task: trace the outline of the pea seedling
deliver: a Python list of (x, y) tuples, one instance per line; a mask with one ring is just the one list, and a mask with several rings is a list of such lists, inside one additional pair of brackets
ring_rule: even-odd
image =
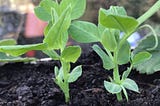
[[(150, 59), (153, 56), (147, 51), (152, 50), (153, 50), (157, 47), (158, 41), (159, 40), (156, 40), (154, 47), (135, 53), (131, 52), (131, 48), (127, 40), (128, 37), (134, 32), (140, 28), (141, 28), (141, 24), (156, 12), (159, 10), (160, 6), (160, 0), (158, 0), (148, 11), (137, 19), (133, 18), (134, 17), (127, 16), (125, 9), (122, 7), (115, 6), (111, 6), (108, 10), (100, 8), (99, 13), (99, 21), (98, 26), (95, 25), (91, 23), (83, 21), (74, 21), (69, 29), (69, 33), (73, 39), (77, 41), (82, 43), (99, 42), (101, 43), (104, 49), (103, 51), (98, 45), (93, 45), (93, 49), (100, 57), (103, 63), (103, 67), (108, 70), (113, 70), (113, 78), (110, 77), (110, 82), (108, 81), (104, 81), (104, 86), (108, 92), (113, 93), (111, 94), (116, 94), (118, 101), (122, 101), (122, 91), (128, 101), (128, 96), (127, 91), (126, 89), (137, 92), (139, 92), (138, 86), (137, 85), (135, 81), (129, 78), (128, 77), (130, 73), (133, 66), (137, 65), (146, 61)], [(131, 64), (129, 68), (123, 72), (122, 76), (120, 76), (119, 71), (119, 65), (123, 65), (129, 62)], [(124, 34), (122, 38), (120, 36), (120, 32), (123, 32)], [(158, 39), (156, 35), (155, 39)]]
[[(66, 46), (68, 39), (68, 28), (70, 27), (71, 21), (72, 20), (77, 19), (81, 16), (82, 16), (85, 10), (86, 4), (86, 0), (61, 0), (60, 3), (56, 0), (55, 1), (49, 0), (42, 0), (39, 5), (39, 6), (35, 8), (35, 13), (38, 18), (44, 21), (48, 21), (48, 24), (44, 31), (44, 38), (43, 43), (27, 45), (5, 46), (0, 46), (0, 51), (3, 52), (16, 56), (20, 55), (30, 50), (40, 50), (42, 51), (49, 56), (54, 60), (58, 60), (61, 62), (61, 66), (59, 69), (56, 65), (54, 71), (55, 72), (55, 76), (54, 80), (57, 85), (61, 88), (65, 96), (65, 101), (69, 103), (70, 98), (69, 91), (69, 83), (76, 81), (81, 75), (82, 73), (82, 69), (81, 65), (76, 67), (71, 71), (70, 70), (70, 62), (75, 63), (76, 61), (79, 57), (81, 53), (81, 48), (78, 46), (70, 46), (66, 47)], [(57, 52), (58, 49), (60, 53)]]

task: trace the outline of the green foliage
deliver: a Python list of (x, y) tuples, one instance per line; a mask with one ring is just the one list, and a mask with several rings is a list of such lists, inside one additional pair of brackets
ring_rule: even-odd
[[(19, 57), (11, 56), (5, 53), (1, 52), (0, 53), (0, 62), (28, 62), (37, 60), (34, 58), (23, 58)], [(18, 43), (13, 39), (3, 39), (5, 40), (0, 40), (0, 45), (2, 48), (3, 46), (5, 50), (5, 46), (7, 46), (11, 45), (9, 46), (14, 45)], [(9, 51), (11, 51), (10, 49)]]
[(43, 42), (46, 43), (47, 43), (49, 49), (61, 49), (59, 48), (63, 47), (63, 43), (61, 43), (65, 40), (62, 40), (67, 38), (65, 37), (69, 36), (64, 33), (67, 33), (67, 28), (68, 30), (71, 21), (70, 16), (71, 12), (70, 7), (69, 5), (67, 9), (66, 7), (66, 9), (62, 14), (56, 22), (55, 20), (55, 22), (49, 30), (47, 34), (46, 34), (44, 39)]
[(2, 39), (4, 40), (0, 40), (0, 46), (1, 46), (14, 45), (18, 43), (13, 39)]
[(115, 94), (120, 93), (122, 89), (120, 85), (112, 82), (104, 81), (104, 85), (107, 91), (108, 91), (113, 94)]
[(69, 29), (69, 33), (73, 39), (74, 39), (79, 42), (85, 43), (98, 42), (99, 40), (99, 35), (97, 26), (91, 23), (82, 21), (74, 21), (71, 25)]
[(121, 47), (118, 52), (117, 61), (119, 65), (125, 64), (129, 62), (130, 60), (130, 52), (131, 52), (129, 43), (128, 42), (127, 40)]
[[(132, 67), (143, 68), (147, 69), (142, 64), (148, 63), (145, 61), (147, 61), (151, 60), (154, 56), (155, 51), (157, 46), (157, 38), (156, 40), (156, 44), (152, 43), (155, 41), (146, 42), (145, 44), (147, 45), (139, 45), (142, 47), (138, 49), (138, 54), (137, 52), (131, 53), (131, 49), (129, 43), (127, 42), (127, 38), (134, 32), (139, 28), (140, 24), (144, 22), (146, 20), (157, 11), (160, 7), (160, 1), (157, 1), (153, 7), (143, 15), (139, 18), (137, 20), (133, 17), (127, 16), (125, 9), (123, 7), (113, 6), (112, 6), (107, 10), (101, 8), (99, 11), (98, 23), (98, 27), (93, 24), (88, 22), (76, 21), (73, 23), (69, 29), (69, 33), (73, 39), (83, 43), (98, 42), (100, 42), (103, 47), (104, 51), (97, 45), (93, 45), (93, 50), (99, 55), (103, 63), (103, 67), (108, 70), (114, 69), (113, 70), (113, 80), (111, 77), (111, 82), (105, 81), (104, 80), (104, 85), (107, 91), (113, 94), (117, 94), (117, 98), (120, 102), (122, 99), (122, 91), (127, 100), (128, 100), (127, 89), (135, 92), (139, 92), (136, 82), (128, 78), (129, 75), (132, 69)], [(130, 61), (131, 65), (127, 70), (123, 72), (122, 76), (121, 78), (119, 74), (119, 70), (118, 66), (121, 65), (128, 63)], [(149, 51), (149, 52), (146, 51), (149, 47), (155, 50), (154, 51), (154, 52)], [(120, 31), (124, 32), (124, 36), (120, 39)], [(160, 65), (156, 63), (155, 69), (160, 69)], [(152, 59), (152, 64), (154, 63)], [(147, 65), (150, 67), (149, 63)]]
[(103, 66), (104, 68), (110, 70), (108, 69), (113, 69), (115, 66), (112, 59), (97, 45), (93, 45), (93, 47), (92, 47), (94, 51), (98, 54), (103, 62)]
[(110, 51), (115, 51), (116, 47), (117, 47), (117, 43), (118, 43), (115, 36), (116, 36), (116, 30), (114, 29), (106, 29), (103, 31), (102, 38), (102, 43), (104, 47)]
[(100, 9), (99, 14), (99, 20), (100, 24), (101, 24), (106, 27), (109, 28), (113, 28), (118, 29), (126, 33), (128, 33), (133, 30), (135, 30), (136, 26), (137, 28), (138, 22), (132, 17), (130, 17), (125, 14), (125, 12), (124, 8), (121, 7), (117, 8), (119, 7), (114, 7), (112, 6), (108, 11), (104, 9)]
[(74, 82), (80, 77), (82, 73), (82, 69), (81, 66), (78, 66), (74, 68), (69, 75), (69, 76), (68, 82), (71, 83), (69, 82)]
[[(134, 69), (135, 68), (141, 73), (151, 74), (155, 72), (159, 71), (160, 61), (160, 55), (159, 57), (160, 51), (160, 45), (158, 42), (158, 46), (153, 50), (146, 51), (149, 52), (152, 56), (152, 57), (148, 59), (147, 60), (147, 61), (139, 63), (141, 64), (134, 65)], [(141, 51), (145, 51), (149, 48), (152, 48), (154, 46), (155, 42), (154, 36), (148, 36), (144, 38), (135, 49), (133, 52), (135, 54), (137, 54), (141, 52)], [(158, 35), (158, 41), (160, 41), (160, 37)]]
[(23, 54), (27, 52), (27, 51), (34, 50), (45, 50), (47, 46), (45, 45), (47, 44), (39, 43), (41, 44), (37, 44), (23, 45), (18, 45), (4, 46), (0, 46), (0, 52), (4, 52), (9, 54), (13, 56), (18, 56)]
[(132, 63), (133, 65), (137, 65), (144, 62), (148, 60), (152, 57), (150, 53), (148, 52), (140, 52), (136, 54), (135, 54), (133, 58)]
[(81, 48), (78, 46), (70, 46), (66, 48), (65, 48), (62, 53), (61, 56), (62, 61), (75, 63), (79, 57), (81, 53)]

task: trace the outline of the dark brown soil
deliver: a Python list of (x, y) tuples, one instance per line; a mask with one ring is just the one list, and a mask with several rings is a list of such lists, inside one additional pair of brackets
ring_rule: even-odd
[[(132, 71), (130, 78), (134, 79), (138, 83), (140, 91), (139, 94), (128, 90), (129, 102), (126, 102), (126, 100), (119, 102), (116, 100), (116, 96), (109, 93), (104, 89), (103, 84), (103, 80), (108, 80), (108, 75), (112, 76), (112, 71), (103, 70), (101, 61), (95, 53), (91, 53), (91, 54), (87, 56), (85, 55), (81, 56), (81, 57), (76, 64), (72, 64), (72, 67), (81, 64), (83, 65), (83, 75), (74, 83), (70, 84), (70, 88), (71, 100), (69, 104), (65, 104), (64, 100), (64, 96), (62, 92), (57, 85), (53, 82), (54, 75), (53, 70), (55, 65), (59, 65), (58, 61), (42, 62), (38, 62), (37, 64), (11, 63), (5, 65), (0, 67), (0, 106), (160, 106), (160, 72), (154, 73), (156, 74), (145, 76), (147, 75), (139, 75), (137, 71)], [(123, 70), (125, 69), (127, 65), (119, 67)]]

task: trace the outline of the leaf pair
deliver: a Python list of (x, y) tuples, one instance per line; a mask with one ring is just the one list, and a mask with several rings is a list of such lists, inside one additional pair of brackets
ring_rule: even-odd
[[(75, 67), (72, 71), (70, 71), (72, 72), (67, 75), (68, 77), (67, 82), (69, 83), (74, 82), (81, 76), (82, 72), (82, 67), (80, 66)], [(59, 82), (58, 86), (59, 85), (61, 84), (59, 83), (66, 83), (64, 81), (64, 77), (62, 68), (61, 67), (59, 71), (58, 68), (59, 67), (55, 67), (54, 71), (55, 73), (55, 79), (58, 84)]]
[(135, 92), (138, 92), (139, 93), (138, 87), (135, 81), (132, 80), (128, 78), (126, 79), (122, 82), (120, 83), (122, 84), (117, 84), (113, 82), (104, 81), (104, 85), (107, 91), (113, 94), (116, 94), (121, 92), (122, 90), (124, 94), (127, 100), (128, 100), (128, 96), (126, 90), (127, 89), (131, 90)]

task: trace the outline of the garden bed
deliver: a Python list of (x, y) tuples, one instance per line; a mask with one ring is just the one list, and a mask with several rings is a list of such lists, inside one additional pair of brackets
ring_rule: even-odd
[[(54, 65), (61, 65), (57, 61), (39, 62), (35, 64), (27, 63), (28, 64), (20, 63), (10, 63), (6, 64), (0, 68), (0, 106), (123, 106), (160, 106), (160, 82), (159, 75), (160, 77), (160, 72), (150, 75), (143, 75), (138, 73), (137, 71), (133, 70), (129, 77), (137, 82), (140, 92), (139, 94), (128, 90), (129, 102), (124, 101), (120, 102), (117, 101), (116, 96), (111, 94), (106, 91), (103, 85), (103, 80), (109, 80), (107, 76), (112, 76), (112, 71), (105, 71), (103, 67), (102, 68), (102, 63), (99, 57), (95, 52), (91, 52), (88, 56), (83, 54), (75, 64), (72, 64), (72, 67), (82, 64), (83, 68), (83, 73), (81, 77), (75, 82), (70, 85), (70, 90), (71, 100), (69, 104), (65, 104), (64, 95), (57, 85), (54, 82), (52, 78), (54, 78)], [(125, 67), (126, 69), (126, 65), (119, 67), (122, 71)]]

